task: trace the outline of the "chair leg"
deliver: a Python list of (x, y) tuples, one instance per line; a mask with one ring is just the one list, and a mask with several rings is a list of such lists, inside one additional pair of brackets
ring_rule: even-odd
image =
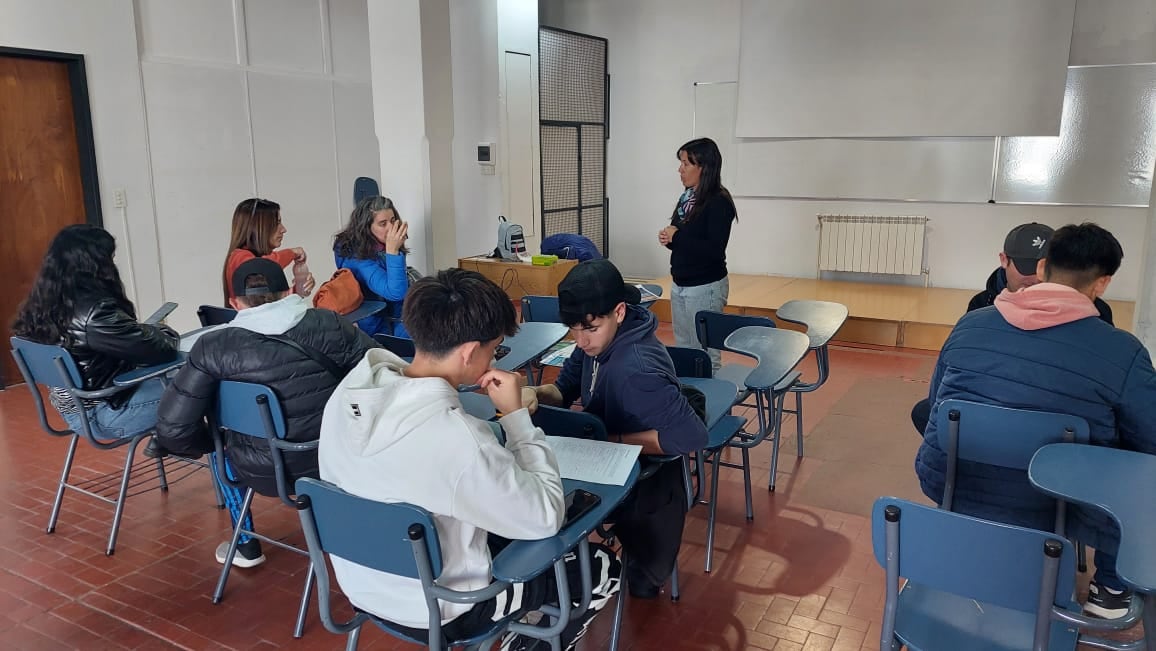
[(1088, 570), (1086, 552), (1086, 545), (1082, 542), (1077, 543), (1077, 557), (1078, 571), (1085, 574)]
[(361, 627), (359, 626), (351, 631), (348, 635), (345, 649), (348, 651), (356, 651), (358, 644)]
[(741, 448), (742, 461), (744, 480), (745, 499), (746, 511), (746, 519), (753, 522), (753, 505), (750, 467), (749, 448)]
[(217, 604), (221, 601), (231, 567), (239, 542), (239, 538), (243, 530), (245, 520), (249, 513), (254, 495), (254, 491), (250, 487), (245, 493), (241, 510), (234, 526), (234, 530), (219, 579), (212, 598), (212, 603)]
[(679, 570), (676, 557), (676, 561), (670, 577), (671, 587), (671, 601), (676, 602), (680, 601), (679, 574)]
[(210, 469), (210, 483), (212, 484), (214, 491), (216, 503), (216, 508), (223, 511), (226, 507), (224, 493), (219, 483), (213, 475)]
[(796, 400), (796, 411), (795, 415), (796, 419), (797, 439), (797, 457), (801, 459), (804, 455), (803, 424), (803, 392), (795, 392)]
[(781, 440), (781, 431), (783, 408), (785, 401), (785, 393), (776, 398), (772, 393), (767, 399), (768, 406), (771, 411), (770, 415), (772, 420), (771, 424), (774, 433), (772, 445), (772, 453), (769, 482), (768, 490), (774, 493), (776, 478), (780, 444)]
[(159, 457), (155, 459), (157, 467), (160, 490), (167, 493), (169, 489), (165, 467), (163, 458)]
[(708, 513), (708, 526), (706, 548), (706, 554), (704, 570), (705, 573), (710, 573), (713, 568), (713, 547), (718, 499), (718, 488), (720, 465), (721, 449), (714, 454), (711, 461), (712, 465), (711, 489)]
[(54, 532), (57, 522), (62, 502), (68, 479), (74, 459), (77, 445), (79, 440), (79, 436), (74, 434), (71, 438), (61, 474), (46, 533), (50, 534)]
[(627, 556), (624, 550), (620, 556), (620, 561), (621, 569), (619, 590), (615, 610), (611, 636), (609, 647), (609, 651), (617, 651), (621, 633), (621, 628), (625, 604), (628, 593), (628, 588), (626, 576), (626, 570)]
[(136, 437), (127, 446), (126, 457), (114, 510), (114, 514), (106, 553), (107, 557), (113, 555), (124, 508), (127, 491), (130, 481), (132, 468), (136, 449), (143, 437)]
[(305, 585), (299, 607), (298, 614), (294, 631), (294, 638), (300, 638), (302, 637), (308, 612), (312, 589), (315, 578), (314, 569), (311, 561), (308, 568)]

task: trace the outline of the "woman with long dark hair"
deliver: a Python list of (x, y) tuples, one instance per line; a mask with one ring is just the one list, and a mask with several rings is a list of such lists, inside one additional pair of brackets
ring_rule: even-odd
[(409, 338), (400, 320), (402, 306), (409, 284), (406, 266), (408, 224), (401, 219), (391, 199), (381, 196), (363, 198), (351, 213), (347, 226), (335, 236), (334, 250), (336, 266), (340, 269), (349, 269), (358, 280), (364, 297), (369, 300), (380, 300), (388, 303), (389, 307), (381, 313), (359, 321), (357, 325), (370, 334), (382, 333)]
[(227, 255), (222, 272), (222, 288), (225, 306), (234, 297), (231, 284), (232, 275), (243, 262), (256, 257), (266, 257), (276, 262), (283, 268), (293, 263), (295, 277), (300, 275), (302, 280), (294, 282), (294, 292), (304, 297), (310, 294), (315, 284), (312, 274), (300, 271), (307, 258), (305, 250), (300, 247), (280, 249), (286, 230), (282, 223), (280, 205), (273, 201), (257, 198), (242, 200), (235, 208), (232, 220), (230, 241)]
[[(126, 296), (114, 259), (115, 240), (107, 231), (92, 225), (72, 225), (61, 230), (52, 241), (29, 295), (21, 306), (11, 329), (15, 335), (38, 343), (61, 346), (71, 354), (80, 372), (83, 390), (99, 390), (111, 386), (115, 377), (134, 368), (159, 364), (173, 360), (178, 352), (179, 335), (168, 326), (139, 323), (133, 305)], [(156, 410), (164, 388), (160, 379), (152, 379), (108, 399), (88, 402), (91, 426), (95, 435), (102, 438), (121, 438), (135, 436), (153, 428), (157, 420)], [(82, 431), (81, 409), (63, 389), (53, 389), (49, 399), (74, 431)]]
[[(701, 348), (696, 334), (695, 315), (702, 310), (722, 311), (730, 294), (726, 255), (732, 224), (737, 218), (735, 204), (729, 192), (721, 183), (722, 157), (716, 143), (708, 138), (699, 138), (688, 142), (678, 149), (679, 175), (684, 188), (672, 215), (670, 224), (658, 233), (659, 243), (671, 251), (671, 270), (672, 280), (671, 305), (676, 346)], [(721, 363), (721, 352), (710, 348), (709, 353), (716, 371)]]

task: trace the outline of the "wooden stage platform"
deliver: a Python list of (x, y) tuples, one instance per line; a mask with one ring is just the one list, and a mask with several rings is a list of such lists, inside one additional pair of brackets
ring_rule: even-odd
[[(836, 337), (835, 341), (927, 350), (939, 350), (958, 319), (965, 313), (968, 302), (979, 289), (956, 289), (822, 280), (776, 276), (731, 274), (729, 299), (726, 311), (741, 314), (775, 317), (776, 309), (785, 302), (796, 299), (812, 299), (842, 303), (848, 307), (850, 317)], [(1132, 331), (1134, 302), (1109, 300), (1117, 327)], [(669, 294), (671, 278), (667, 276), (653, 281), (663, 287), (664, 295), (652, 308), (662, 321), (670, 321)], [(795, 327), (790, 324), (779, 323), (785, 327)]]

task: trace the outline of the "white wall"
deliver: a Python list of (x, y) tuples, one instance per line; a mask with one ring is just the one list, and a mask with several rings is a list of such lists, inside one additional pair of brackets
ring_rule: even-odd
[[(117, 259), (130, 294), (146, 313), (160, 304), (165, 296), (158, 273), (159, 261), (140, 72), (137, 54), (137, 36), (132, 3), (126, 0), (94, 0), (80, 4), (69, 0), (0, 0), (0, 44), (13, 47), (83, 54), (86, 68), (104, 225), (116, 238), (119, 244)], [(127, 205), (124, 210), (114, 208), (113, 189), (125, 189)]]
[[(541, 23), (608, 38), (611, 81), (611, 136), (608, 146), (608, 192), (611, 202), (610, 229), (611, 257), (627, 275), (646, 277), (668, 273), (669, 253), (657, 245), (656, 233), (668, 219), (680, 189), (675, 155), (678, 147), (692, 136), (693, 82), (737, 80), (740, 0), (723, 0), (710, 4), (691, 0), (637, 0), (627, 3), (610, 0), (543, 0), (539, 6)], [(739, 222), (735, 225), (728, 254), (729, 266), (735, 273), (762, 273), (814, 277), (817, 245), (816, 214), (823, 212), (926, 215), (932, 219), (928, 239), (934, 286), (979, 288), (994, 267), (1004, 234), (1014, 225), (1033, 220), (1055, 225), (1091, 219), (1112, 230), (1125, 246), (1125, 263), (1110, 288), (1109, 297), (1135, 299), (1144, 255), (1145, 209), (959, 204), (743, 199), (738, 202)], [(1073, 50), (1085, 64), (1101, 62), (1094, 57), (1144, 56), (1145, 46), (1131, 41), (1126, 49), (1111, 46), (1118, 38), (1103, 30), (1132, 23), (1119, 17), (1100, 20), (1093, 7), (1101, 2), (1078, 3)], [(1134, 29), (1144, 38), (1152, 39), (1153, 29)], [(1144, 0), (1127, 0), (1132, 5), (1141, 6)], [(1094, 18), (1107, 26), (1093, 26)]]
[[(0, 5), (0, 45), (85, 54), (105, 227), (118, 239), (118, 260), (132, 298), (145, 313), (167, 299), (182, 305), (169, 321), (179, 329), (194, 327), (197, 304), (220, 304), (220, 271), (227, 248), (232, 211), (237, 202), (254, 194), (280, 202), (287, 230), (285, 246), (303, 246), (310, 254), (310, 266), (320, 281), (334, 272), (330, 241), (352, 209), (352, 186), (355, 176), (380, 177), (369, 83), (369, 48), (365, 0), (206, 0), (186, 3), (163, 0), (97, 0), (79, 3), (61, 0), (1, 0)], [(127, 204), (123, 210), (112, 206), (113, 189), (125, 189)]]

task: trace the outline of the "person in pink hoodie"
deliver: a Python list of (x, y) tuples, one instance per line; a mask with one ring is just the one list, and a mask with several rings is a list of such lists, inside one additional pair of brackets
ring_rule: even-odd
[[(1055, 232), (1037, 269), (1044, 281), (1016, 292), (1005, 290), (994, 299), (994, 305), (967, 313), (961, 318), (942, 348), (929, 390), (933, 411), (914, 465), (924, 493), (938, 503), (943, 497), (947, 455), (938, 447), (937, 412), (943, 400), (958, 399), (1008, 407), (1070, 414), (1084, 418), (1090, 425), (1091, 443), (1156, 454), (1156, 375), (1148, 352), (1136, 337), (1103, 321), (1093, 301), (1103, 295), (1123, 258), (1122, 246), (1110, 232), (1095, 224), (1068, 225)], [(1046, 530), (1054, 527), (1054, 502), (1034, 489), (1023, 471), (962, 461), (958, 462), (954, 510), (981, 518)], [(1096, 549), (1096, 570), (1084, 612), (1109, 619), (1124, 615), (1132, 595), (1115, 574), (1115, 555), (1119, 540), (1118, 527), (1102, 512), (1069, 506), (1069, 535)], [(1118, 481), (1088, 473), (1087, 481)]]

